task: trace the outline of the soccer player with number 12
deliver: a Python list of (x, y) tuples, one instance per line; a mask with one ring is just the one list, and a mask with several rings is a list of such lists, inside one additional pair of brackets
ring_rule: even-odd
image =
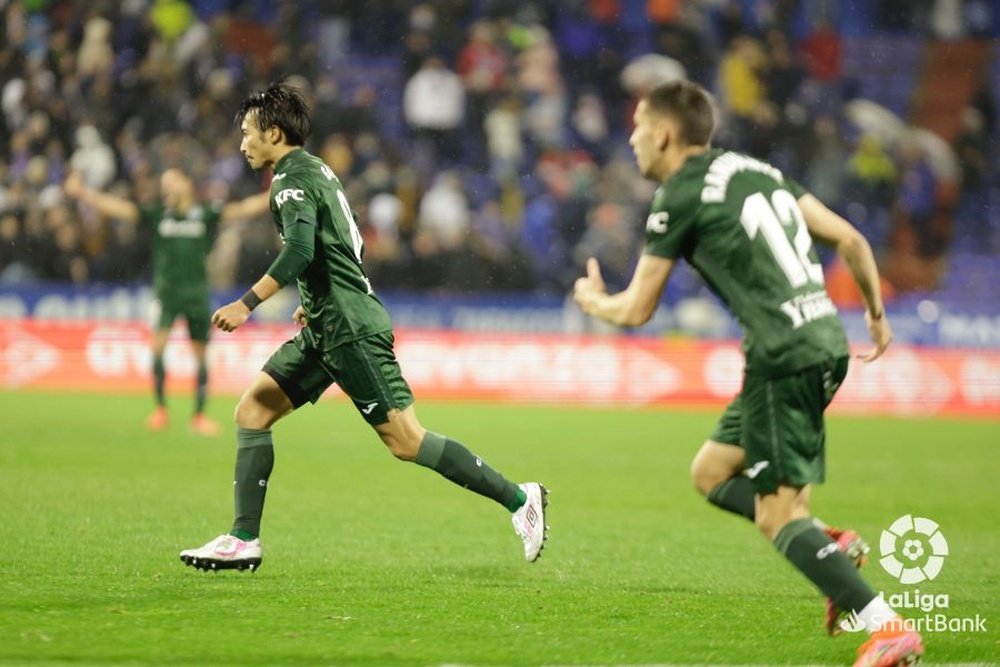
[(745, 331), (743, 348), (746, 360), (742, 387), (697, 455), (691, 468), (696, 486), (714, 505), (754, 521), (760, 530), (791, 563), (827, 596), (826, 626), (831, 635), (839, 632), (843, 613), (858, 619), (872, 634), (858, 650), (858, 667), (882, 667), (913, 663), (923, 652), (922, 641), (857, 573), (868, 548), (854, 531), (832, 529), (810, 516), (809, 491), (825, 477), (824, 412), (847, 373), (849, 351), (843, 327), (825, 289), (822, 269), (811, 243), (814, 238), (835, 248), (850, 270), (866, 301), (868, 328), (876, 348), (861, 356), (866, 362), (878, 358), (891, 341), (891, 329), (883, 309), (876, 266), (869, 244), (854, 227), (772, 166), (751, 157), (709, 147), (714, 118), (710, 95), (694, 83), (680, 81), (656, 88), (643, 97), (636, 108), (631, 143), (641, 174), (662, 183), (656, 192), (646, 224), (645, 248), (626, 290), (608, 295), (596, 259), (588, 260), (587, 276), (576, 280), (573, 297), (586, 313), (619, 325), (638, 326), (652, 317), (678, 257), (687, 260), (735, 315)]

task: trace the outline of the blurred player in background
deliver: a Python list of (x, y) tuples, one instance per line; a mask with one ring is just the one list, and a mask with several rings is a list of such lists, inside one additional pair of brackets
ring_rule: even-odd
[(168, 425), (168, 416), (164, 387), (166, 375), (164, 353), (172, 324), (179, 315), (186, 319), (192, 348), (197, 364), (197, 380), (194, 410), (190, 425), (193, 432), (211, 437), (219, 433), (219, 425), (204, 414), (208, 377), (206, 351), (209, 335), (211, 310), (206, 260), (216, 237), (217, 224), (221, 221), (252, 218), (268, 211), (268, 194), (263, 192), (240, 201), (218, 206), (198, 203), (193, 181), (179, 168), (165, 170), (160, 179), (160, 200), (149, 206), (141, 206), (127, 199), (88, 188), (77, 173), (71, 174), (64, 184), (65, 194), (94, 208), (103, 215), (148, 227), (153, 237), (154, 332), (152, 342), (154, 390), (156, 406), (146, 423), (149, 429), (159, 431)]
[(715, 124), (711, 97), (695, 83), (683, 82), (664, 85), (645, 95), (636, 109), (631, 143), (641, 174), (662, 184), (656, 192), (646, 224), (645, 247), (628, 288), (618, 294), (608, 295), (596, 259), (588, 260), (588, 275), (577, 280), (573, 296), (584, 312), (620, 326), (640, 326), (652, 317), (678, 257), (688, 261), (736, 316), (744, 330), (743, 348), (746, 360), (742, 390), (725, 411), (714, 433), (703, 445), (691, 467), (696, 486), (714, 505), (751, 519), (784, 556), (827, 596), (827, 629), (833, 635), (843, 627), (842, 613), (873, 634), (858, 651), (857, 666), (870, 667), (913, 663), (923, 652), (921, 635), (907, 629), (896, 614), (857, 573), (866, 550), (855, 533), (825, 528), (810, 515), (809, 496), (812, 485), (825, 481), (825, 410), (846, 375), (850, 353), (842, 324), (824, 288), (823, 272), (811, 243), (814, 238), (836, 249), (865, 297), (867, 327), (876, 347), (861, 357), (869, 363), (881, 355), (893, 338), (879, 291), (879, 275), (870, 246), (856, 229), (768, 163), (708, 146)]
[(336, 381), (396, 458), (430, 468), (456, 484), (491, 499), (508, 509), (528, 561), (537, 560), (544, 545), (546, 489), (536, 482), (515, 485), (458, 442), (425, 429), (416, 418), (412, 395), (394, 355), (394, 339), (389, 315), (373, 291), (362, 265), (362, 238), (340, 181), (326, 163), (302, 149), (312, 129), (306, 104), (297, 90), (284, 84), (276, 84), (243, 100), (237, 119), (243, 135), (240, 151), (254, 169), (272, 167), (271, 212), (285, 246), (269, 269), (242, 298), (215, 311), (212, 324), (229, 332), (245, 323), (256, 306), (296, 280), (301, 302), (293, 317), (303, 328), (295, 337), (278, 348), (238, 402), (235, 417), (238, 428), (235, 473), (235, 519), (231, 531), (198, 548), (181, 551), (180, 557), (185, 564), (204, 570), (257, 568), (261, 562), (260, 524), (268, 481), (274, 464), (272, 425), (307, 402), (314, 402)]

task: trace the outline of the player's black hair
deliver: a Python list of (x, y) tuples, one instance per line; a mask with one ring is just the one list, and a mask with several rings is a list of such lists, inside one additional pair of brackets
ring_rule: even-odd
[(276, 126), (282, 131), (288, 144), (294, 146), (304, 146), (311, 133), (311, 122), (307, 103), (298, 89), (279, 81), (271, 84), (264, 90), (255, 91), (246, 97), (241, 103), (234, 122), (238, 127), (250, 111), (255, 110), (255, 123), (262, 132)]
[(688, 81), (677, 81), (658, 86), (643, 96), (652, 112), (668, 115), (676, 119), (680, 127), (681, 140), (688, 145), (707, 145), (711, 138), (715, 124), (714, 106), (711, 95), (698, 84)]

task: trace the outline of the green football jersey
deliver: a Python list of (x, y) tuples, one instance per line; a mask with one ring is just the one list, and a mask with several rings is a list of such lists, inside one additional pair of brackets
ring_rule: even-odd
[(270, 189), (272, 214), (280, 235), (291, 225), (306, 224), (314, 226), (314, 253), (311, 261), (297, 280), (301, 303), (309, 320), (304, 334), (317, 349), (329, 349), (373, 334), (391, 330), (391, 321), (383, 305), (375, 295), (362, 266), (362, 238), (341, 183), (327, 164), (304, 150), (298, 149), (278, 160)]
[(153, 234), (153, 254), (154, 290), (160, 300), (201, 297), (209, 290), (206, 266), (206, 259), (215, 241), (221, 210), (218, 206), (196, 205), (185, 212), (166, 209), (162, 203), (140, 208), (141, 223), (150, 228)]
[(659, 187), (653, 199), (645, 233), (644, 253), (672, 259), (684, 257), (728, 307), (744, 330), (743, 346), (747, 372), (776, 376), (796, 371), (819, 362), (848, 354), (847, 340), (836, 309), (825, 290), (823, 272), (797, 201), (806, 191), (771, 165), (747, 156), (717, 149), (687, 159), (682, 168)]

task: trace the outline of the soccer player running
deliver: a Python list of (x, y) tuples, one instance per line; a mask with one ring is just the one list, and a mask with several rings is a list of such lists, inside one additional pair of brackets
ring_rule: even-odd
[(714, 124), (711, 97), (698, 85), (683, 81), (658, 87), (643, 97), (636, 108), (630, 142), (641, 174), (662, 183), (654, 195), (646, 226), (644, 251), (626, 290), (608, 295), (596, 259), (588, 259), (587, 276), (577, 279), (573, 296), (584, 312), (617, 325), (639, 326), (651, 318), (678, 258), (686, 259), (734, 314), (744, 329), (745, 368), (742, 387), (695, 458), (691, 470), (697, 487), (716, 506), (751, 519), (784, 556), (827, 596), (827, 626), (832, 635), (838, 631), (840, 613), (854, 614), (872, 635), (858, 651), (857, 665), (882, 667), (915, 662), (923, 652), (921, 635), (907, 629), (897, 615), (858, 574), (866, 548), (854, 532), (828, 529), (809, 515), (810, 487), (824, 481), (824, 412), (847, 373), (849, 350), (842, 324), (824, 288), (823, 272), (811, 243), (813, 238), (835, 248), (860, 288), (867, 306), (866, 321), (875, 348), (860, 357), (868, 363), (881, 355), (893, 338), (879, 292), (879, 276), (870, 246), (856, 229), (771, 165), (743, 155), (709, 147)]
[(206, 259), (214, 243), (219, 222), (251, 218), (267, 211), (269, 204), (266, 192), (220, 206), (203, 204), (197, 201), (194, 182), (181, 169), (169, 168), (160, 177), (160, 199), (149, 206), (141, 206), (127, 199), (88, 188), (77, 173), (71, 173), (64, 184), (64, 191), (69, 196), (93, 207), (102, 214), (151, 229), (153, 238), (154, 332), (152, 342), (154, 392), (156, 407), (145, 423), (151, 431), (165, 430), (169, 421), (165, 393), (166, 373), (164, 355), (172, 324), (179, 315), (185, 317), (197, 368), (194, 412), (190, 424), (191, 431), (199, 435), (216, 436), (220, 430), (218, 423), (206, 416), (204, 410), (207, 397), (208, 367), (206, 356), (210, 325), (210, 293), (206, 268)]
[(425, 429), (415, 415), (412, 395), (393, 353), (394, 339), (389, 315), (374, 293), (362, 265), (362, 238), (341, 183), (328, 165), (302, 148), (312, 130), (307, 107), (298, 90), (280, 82), (245, 98), (236, 117), (242, 132), (241, 152), (254, 170), (272, 166), (271, 212), (285, 246), (268, 270), (241, 299), (219, 308), (212, 317), (213, 324), (224, 331), (234, 331), (246, 322), (254, 308), (295, 280), (301, 301), (292, 318), (304, 328), (275, 351), (240, 399), (234, 415), (238, 429), (235, 474), (235, 518), (231, 531), (198, 548), (181, 551), (180, 558), (188, 565), (205, 570), (257, 568), (262, 561), (260, 526), (268, 480), (273, 466), (272, 425), (307, 402), (315, 403), (329, 386), (336, 381), (395, 457), (432, 469), (454, 483), (493, 500), (509, 510), (527, 561), (538, 559), (546, 537), (545, 512), (547, 491), (540, 483), (513, 484), (457, 441)]

